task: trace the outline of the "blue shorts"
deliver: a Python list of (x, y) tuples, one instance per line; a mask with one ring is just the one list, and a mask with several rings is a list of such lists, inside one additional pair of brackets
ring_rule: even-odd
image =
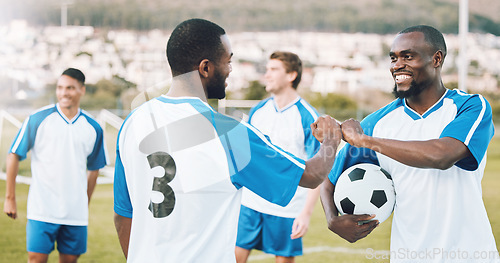
[(50, 254), (54, 249), (55, 242), (57, 242), (57, 249), (61, 254), (80, 255), (86, 252), (87, 244), (87, 226), (81, 226), (63, 225), (44, 222), (33, 220), (28, 220), (26, 228), (27, 240), (27, 251), (46, 254)]
[(274, 216), (258, 212), (242, 205), (240, 212), (236, 246), (249, 250), (253, 249), (257, 249), (269, 254), (286, 257), (293, 257), (302, 255), (302, 238), (292, 239), (290, 237), (294, 220), (293, 218), (287, 218)]

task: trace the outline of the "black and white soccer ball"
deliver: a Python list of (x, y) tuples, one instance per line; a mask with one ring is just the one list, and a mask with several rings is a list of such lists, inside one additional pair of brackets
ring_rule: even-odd
[(390, 174), (377, 165), (366, 163), (362, 163), (353, 166), (345, 170), (340, 176), (335, 186), (334, 197), (335, 204), (340, 214), (374, 214), (377, 216), (372, 220), (377, 220), (381, 223), (387, 219), (391, 214), (394, 208), (396, 196), (392, 179)]

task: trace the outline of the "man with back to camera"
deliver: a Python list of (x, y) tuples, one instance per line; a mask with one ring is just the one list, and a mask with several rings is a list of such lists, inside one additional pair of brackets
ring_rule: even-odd
[[(319, 116), (316, 110), (296, 92), (301, 79), (302, 71), (302, 62), (296, 54), (290, 52), (276, 51), (270, 55), (266, 68), (265, 78), (266, 82), (266, 91), (273, 95), (263, 100), (250, 110), (249, 122), (269, 137), (272, 143), (302, 159), (311, 158), (319, 148), (320, 144), (312, 134), (310, 126)], [(276, 263), (294, 262), (295, 256), (302, 255), (302, 238), (308, 230), (311, 215), (319, 196), (319, 187), (311, 190), (299, 187), (288, 205), (283, 207), (269, 202), (247, 189), (243, 189), (242, 205), (238, 225), (236, 257), (238, 263), (246, 262), (252, 249), (257, 249), (276, 256)]]
[(313, 125), (314, 134), (323, 141), (318, 153), (307, 162), (295, 157), (271, 144), (265, 136), (253, 127), (216, 112), (205, 102), (211, 98), (221, 99), (225, 97), (226, 79), (231, 71), (232, 49), (224, 29), (209, 21), (201, 19), (189, 19), (176, 26), (168, 41), (166, 52), (173, 76), (172, 85), (168, 93), (145, 103), (128, 116), (121, 128), (117, 142), (117, 156), (115, 168), (114, 197), (115, 225), (124, 254), (129, 262), (235, 262), (234, 245), (235, 247), (238, 216), (241, 203), (241, 187), (245, 186), (269, 201), (285, 206), (293, 196), (298, 185), (314, 189), (325, 179), (331, 168), (340, 137), (340, 127), (333, 118), (327, 116), (319, 118)]
[(13, 219), (17, 218), (17, 206), (15, 196), (15, 182), (19, 167), (19, 161), (25, 159), (28, 152), (32, 149), (31, 160), (32, 181), (29, 189), (27, 211), (27, 240), (28, 262), (47, 262), (49, 255), (54, 249), (54, 242), (59, 252), (59, 261), (64, 263), (77, 262), (78, 257), (86, 252), (87, 244), (88, 207), (100, 169), (106, 165), (106, 156), (104, 147), (103, 132), (97, 121), (86, 112), (80, 109), (80, 99), (85, 93), (85, 76), (79, 69), (69, 68), (59, 77), (56, 88), (57, 104), (47, 106), (35, 112), (25, 120), (10, 149), (7, 157), (6, 176), (6, 197), (4, 207), (4, 212)]
[[(344, 139), (349, 143), (341, 150), (334, 164), (333, 173), (322, 185), (321, 198), (327, 219), (329, 229), (350, 242), (354, 242), (368, 235), (377, 225), (375, 221), (359, 226), (360, 216), (352, 215), (339, 216), (333, 202), (334, 185), (341, 172), (354, 164), (366, 162), (378, 164), (392, 175), (396, 194), (396, 203), (394, 211), (391, 235), (391, 262), (497, 262), (498, 254), (493, 234), (482, 199), (481, 183), (486, 162), (486, 150), (494, 132), (491, 107), (483, 96), (445, 88), (441, 79), (441, 70), (447, 50), (443, 35), (433, 27), (422, 25), (406, 28), (396, 36), (390, 51), (391, 66), (390, 70), (395, 81), (394, 93), (397, 99), (381, 109), (369, 115), (360, 123), (351, 119), (341, 125)], [(485, 258), (478, 257), (484, 252), (490, 254)]]

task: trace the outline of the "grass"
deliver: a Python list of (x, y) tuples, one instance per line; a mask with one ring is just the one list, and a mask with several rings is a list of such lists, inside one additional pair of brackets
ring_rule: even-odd
[[(326, 248), (322, 251), (307, 253), (303, 256), (295, 258), (297, 263), (335, 262), (388, 262), (388, 259), (368, 259), (367, 249), (382, 250), (389, 250), (391, 218), (384, 222), (367, 237), (353, 244), (347, 242), (328, 230), (321, 206), (318, 201), (315, 209), (308, 234), (304, 237), (304, 246), (306, 250), (319, 247)], [(97, 185), (90, 206), (90, 215), (88, 233), (88, 248), (87, 253), (81, 256), (79, 262), (84, 263), (108, 262), (113, 263), (125, 262), (118, 240), (113, 223), (113, 202), (112, 185)], [(12, 220), (2, 213), (0, 220), (1, 235), (0, 240), (0, 263), (27, 262), (25, 229), (26, 223), (26, 205), (28, 190), (28, 185), (18, 184), (16, 188), (18, 209), (18, 219)], [(484, 201), (498, 246), (500, 239), (500, 204), (499, 200), (500, 178), (497, 173), (500, 169), (500, 137), (492, 140), (488, 152), (488, 159), (484, 177), (482, 181)], [(5, 161), (5, 153), (15, 133), (11, 131), (4, 134), (0, 143), (2, 165)], [(261, 251), (252, 251), (251, 256), (251, 262), (264, 263), (274, 262), (274, 257), (266, 257)], [(108, 149), (114, 149), (114, 143), (117, 132), (111, 129), (106, 132), (111, 134), (107, 139)], [(0, 202), (3, 207), (5, 192), (5, 181), (0, 180)], [(29, 159), (20, 163), (26, 167), (20, 173), (24, 175), (29, 175)], [(58, 262), (57, 252), (53, 252), (49, 257), (49, 262), (53, 263)], [(109, 152), (111, 162), (114, 158), (114, 152)], [(333, 248), (342, 248), (342, 251), (338, 251)]]

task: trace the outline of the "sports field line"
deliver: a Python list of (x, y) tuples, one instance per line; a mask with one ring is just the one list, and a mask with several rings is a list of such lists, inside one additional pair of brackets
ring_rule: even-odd
[[(391, 252), (384, 250), (378, 250), (376, 251), (372, 250), (368, 252), (367, 253), (367, 249), (358, 249), (342, 247), (319, 246), (315, 247), (306, 247), (303, 251), (304, 255), (323, 252), (343, 253), (346, 254), (356, 254), (365, 255), (368, 253), (375, 253), (381, 255), (385, 254), (389, 254)], [(272, 258), (276, 257), (275, 256), (270, 254), (259, 254), (257, 255), (251, 255), (248, 260), (248, 261), (252, 262), (253, 261), (257, 261)]]

